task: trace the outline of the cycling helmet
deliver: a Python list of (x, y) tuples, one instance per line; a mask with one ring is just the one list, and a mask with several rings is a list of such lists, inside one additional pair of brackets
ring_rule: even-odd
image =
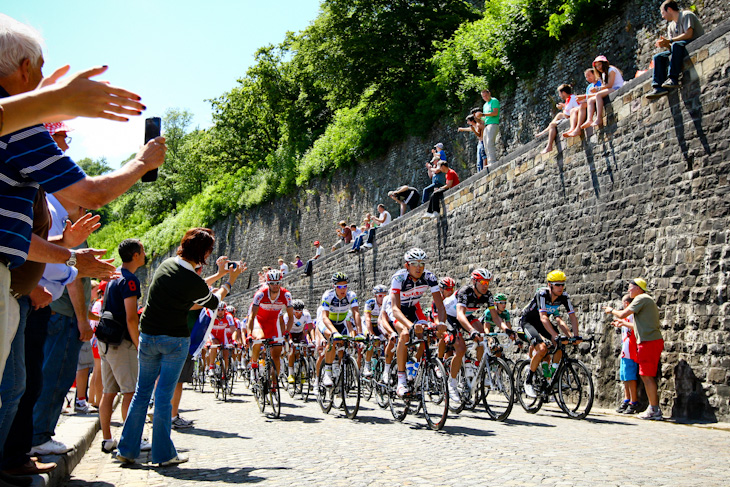
[(493, 276), (491, 272), (486, 269), (480, 268), (479, 268), (472, 271), (471, 276), (472, 279), (482, 279), (491, 280)]
[(266, 274), (266, 281), (269, 282), (277, 282), (281, 280), (282, 278), (282, 274), (280, 270), (276, 269), (270, 269)]
[(440, 278), (439, 284), (441, 288), (451, 288), (455, 287), (456, 283), (451, 277), (445, 277), (441, 279)]
[(427, 260), (427, 254), (422, 249), (414, 247), (409, 250), (405, 253), (404, 258), (405, 262), (420, 261)]
[(340, 271), (336, 272), (332, 275), (332, 283), (335, 284), (339, 282), (349, 282), (349, 279), (346, 273)]
[(292, 305), (293, 309), (297, 311), (301, 311), (304, 310), (305, 304), (303, 300), (299, 299), (296, 299), (292, 301)]
[(387, 293), (388, 291), (387, 287), (384, 285), (376, 285), (373, 289), (373, 293), (376, 294), (380, 294)]
[(497, 302), (507, 302), (507, 297), (506, 295), (502, 293), (499, 293), (494, 296), (494, 301)]
[(226, 307), (226, 311), (230, 313), (235, 313), (236, 309), (234, 306), (230, 305)]
[(223, 300), (219, 301), (218, 310), (224, 309), (225, 310), (227, 306), (227, 305)]
[(566, 277), (565, 273), (561, 270), (554, 270), (547, 274), (547, 282), (551, 283), (554, 282), (564, 282), (566, 281)]

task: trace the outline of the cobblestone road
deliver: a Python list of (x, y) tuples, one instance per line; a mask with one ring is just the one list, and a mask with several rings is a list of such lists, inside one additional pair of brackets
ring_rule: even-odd
[(334, 412), (324, 415), (314, 400), (305, 404), (283, 393), (282, 417), (276, 421), (259, 414), (254, 398), (239, 382), (227, 404), (216, 400), (211, 392), (201, 394), (187, 389), (183, 396), (183, 417), (194, 419), (196, 428), (172, 432), (175, 445), (191, 459), (178, 467), (159, 468), (146, 464), (124, 467), (100, 451), (100, 434), (74, 473), (67, 486), (173, 486), (257, 483), (264, 485), (393, 486), (493, 485), (624, 486), (693, 486), (728, 485), (730, 472), (730, 431), (669, 423), (646, 422), (598, 410), (583, 421), (569, 420), (554, 407), (543, 408), (537, 415), (527, 415), (517, 403), (509, 419), (503, 423), (490, 422), (482, 410), (449, 418), (443, 432), (428, 431), (422, 418), (409, 416), (404, 423), (394, 423), (389, 410), (382, 410), (373, 402), (363, 402), (357, 420), (351, 421)]

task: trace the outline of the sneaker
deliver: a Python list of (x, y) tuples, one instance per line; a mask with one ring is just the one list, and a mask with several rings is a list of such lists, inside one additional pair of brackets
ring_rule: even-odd
[(149, 451), (153, 448), (151, 444), (147, 439), (143, 438), (142, 438), (140, 442), (140, 451)]
[(658, 88), (655, 88), (650, 92), (646, 95), (646, 98), (651, 100), (660, 98), (661, 97), (665, 96), (668, 94), (668, 90), (664, 88), (660, 87), (656, 87)]
[(368, 378), (372, 377), (373, 375), (373, 374), (370, 368), (367, 368), (363, 370), (363, 377)]
[(449, 397), (451, 401), (459, 402), (460, 403), (461, 402), (461, 398), (459, 393), (457, 389), (450, 379), (448, 385), (448, 387)]
[(212, 377), (214, 374), (214, 370), (213, 368), (209, 368), (207, 371), (207, 375), (208, 377)]
[(172, 428), (177, 429), (185, 429), (193, 427), (193, 421), (189, 421), (184, 419), (178, 415), (178, 416), (173, 419), (171, 425), (172, 423)]
[(432, 213), (428, 213), (428, 216), (432, 219), (437, 219), (439, 217), (439, 213), (434, 212)]
[(431, 213), (427, 212), (425, 212), (422, 216), (421, 218), (424, 219), (430, 219), (431, 217)]
[(533, 385), (531, 384), (527, 381), (525, 381), (524, 385), (524, 389), (525, 395), (531, 398), (536, 398), (537, 396), (534, 389)]
[(127, 458), (117, 453), (114, 458), (118, 461), (123, 464), (131, 464), (136, 463), (134, 459)]
[(624, 413), (628, 407), (630, 403), (626, 401), (622, 401), (620, 405), (617, 407), (615, 411), (618, 413)]
[(637, 414), (639, 411), (638, 407), (638, 403), (634, 404), (635, 403), (628, 403), (628, 405), (627, 406), (623, 412), (623, 414)]
[(295, 383), (295, 379), (293, 375), (291, 374), (289, 374), (287, 378), (287, 382), (290, 384), (294, 384)]
[(332, 379), (332, 375), (327, 373), (325, 373), (323, 377), (322, 383), (324, 387), (333, 387), (334, 384)]
[(401, 383), (397, 386), (396, 390), (396, 394), (401, 398), (407, 394), (408, 394), (409, 390), (409, 389), (406, 384)]
[(98, 412), (98, 410), (92, 406), (85, 400), (77, 400), (75, 403), (75, 408), (74, 408), (77, 413), (86, 414), (92, 414)]
[(679, 88), (679, 84), (675, 81), (670, 78), (668, 78), (661, 86), (666, 89), (669, 90), (673, 90)]
[(113, 452), (117, 447), (118, 443), (116, 439), (113, 438), (109, 440), (103, 440), (101, 446), (101, 450), (103, 453), (107, 453), (109, 454)]
[(645, 411), (638, 415), (638, 419), (649, 420), (663, 420), (663, 417), (661, 409), (657, 407), (656, 410), (652, 410), (650, 405)]
[(40, 456), (47, 455), (61, 455), (71, 451), (74, 447), (70, 447), (63, 443), (56, 440), (52, 439), (40, 445), (34, 446), (30, 451), (31, 455), (35, 454)]
[(177, 455), (175, 457), (165, 462), (163, 462), (159, 463), (159, 467), (163, 467), (172, 466), (187, 462), (189, 457)]
[(362, 245), (364, 246), (363, 247), (367, 248), (371, 248), (374, 246), (370, 243), (366, 243)]

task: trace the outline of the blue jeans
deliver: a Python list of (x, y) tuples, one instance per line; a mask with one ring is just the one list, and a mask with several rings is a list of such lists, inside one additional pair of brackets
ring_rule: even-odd
[(655, 88), (659, 87), (669, 78), (678, 83), (678, 77), (682, 70), (685, 57), (687, 54), (686, 47), (687, 41), (676, 41), (671, 44), (669, 51), (665, 51), (657, 54), (653, 57), (654, 63), (653, 79), (652, 86)]
[(56, 313), (49, 318), (47, 337), (44, 348), (43, 377), (43, 384), (40, 396), (33, 410), (33, 436), (32, 445), (37, 446), (49, 441), (55, 433), (55, 428), (63, 406), (65, 398), (75, 379), (79, 353), (82, 344), (76, 318)]
[(367, 235), (367, 234), (364, 233), (353, 240), (352, 250), (359, 250), (362, 245), (364, 242)]
[(20, 314), (19, 325), (11, 345), (10, 351), (0, 385), (0, 396), (2, 403), (0, 410), (0, 460), (3, 455), (3, 447), (16, 414), (21, 399), (25, 391), (26, 381), (25, 358), (25, 329), (27, 317), (30, 309), (30, 299), (26, 295), (17, 299), (19, 306)]
[(151, 463), (163, 463), (175, 457), (177, 453), (170, 437), (171, 429), (171, 400), (187, 356), (190, 342), (189, 337), (174, 337), (163, 335), (149, 335), (141, 332), (139, 342), (139, 371), (136, 389), (128, 411), (118, 447), (119, 454), (128, 459), (136, 459), (140, 453), (140, 442), (142, 437), (148, 405), (153, 389), (155, 390), (155, 408), (154, 414), (151, 459)]
[(477, 171), (482, 171), (484, 166), (484, 162), (486, 159), (486, 153), (483, 141), (479, 139), (476, 152), (477, 158)]

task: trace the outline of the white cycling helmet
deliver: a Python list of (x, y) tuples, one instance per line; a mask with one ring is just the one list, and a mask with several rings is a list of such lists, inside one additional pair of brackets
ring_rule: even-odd
[(405, 262), (419, 261), (423, 261), (428, 259), (427, 255), (425, 251), (419, 248), (414, 247), (409, 250), (405, 253), (404, 258)]
[(471, 276), (472, 279), (482, 279), (491, 280), (493, 277), (492, 273), (486, 269), (480, 268), (479, 268), (472, 271)]
[(268, 282), (277, 281), (275, 282), (281, 281), (282, 277), (282, 274), (280, 270), (276, 269), (272, 269), (267, 272), (266, 277), (266, 281)]

